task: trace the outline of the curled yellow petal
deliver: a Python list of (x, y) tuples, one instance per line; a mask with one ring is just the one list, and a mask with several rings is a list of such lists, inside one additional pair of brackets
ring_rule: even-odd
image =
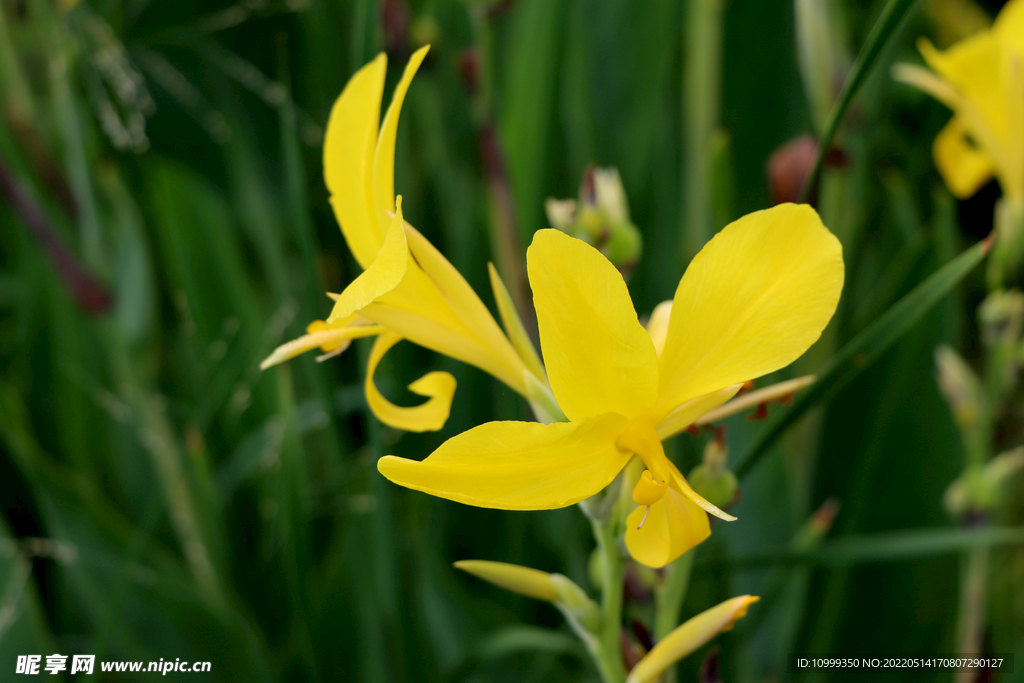
[(387, 425), (400, 429), (413, 432), (436, 431), (443, 426), (449, 415), (451, 403), (456, 387), (455, 379), (450, 373), (437, 371), (428, 373), (408, 386), (411, 392), (430, 398), (427, 402), (415, 407), (400, 407), (393, 404), (381, 395), (374, 382), (373, 377), (380, 360), (388, 350), (403, 338), (391, 331), (386, 331), (377, 338), (371, 351), (368, 363), (365, 385), (365, 392), (368, 403), (375, 416)]
[(767, 210), (752, 213), (728, 225), (711, 240), (691, 262), (675, 293), (665, 348), (659, 361), (660, 376), (659, 399), (654, 414), (659, 421), (688, 400), (768, 373), (790, 364), (817, 340), (834, 313), (842, 289), (844, 274), (841, 244), (824, 226), (814, 209), (806, 205), (783, 204)]
[(551, 574), (539, 570), (512, 564), (478, 560), (465, 560), (453, 563), (455, 567), (505, 589), (529, 597), (554, 603), (561, 599), (556, 586), (552, 581)]
[(336, 301), (328, 322), (333, 322), (343, 319), (364, 308), (380, 297), (395, 289), (401, 282), (405, 275), (408, 267), (409, 255), (401, 209), (401, 196), (396, 199), (395, 213), (385, 239), (372, 264), (345, 288)]
[(657, 356), (651, 339), (639, 322), (621, 273), (594, 247), (554, 229), (536, 231), (527, 255), (528, 271), (536, 308), (543, 358), (553, 392), (566, 416), (573, 420), (609, 412), (632, 418), (650, 409), (656, 397), (658, 384)]
[(337, 353), (348, 347), (352, 339), (378, 335), (384, 332), (384, 328), (356, 315), (354, 315), (335, 324), (331, 324), (323, 321), (315, 321), (307, 327), (307, 334), (277, 347), (271, 355), (261, 362), (260, 369), (264, 370), (318, 347), (325, 353)]
[(380, 109), (387, 64), (386, 56), (382, 52), (378, 57), (358, 71), (350, 80), (332, 108), (325, 132), (323, 157), (325, 181), (334, 212), (350, 250), (359, 264), (365, 269), (373, 262), (383, 242), (387, 223), (381, 225), (372, 204), (371, 189), (371, 176), (378, 132)]
[(736, 620), (745, 616), (750, 605), (760, 599), (756, 596), (744, 595), (727, 600), (687, 621), (664, 637), (630, 672), (627, 683), (654, 683), (666, 669), (703, 646), (719, 633), (731, 629)]
[(606, 488), (630, 458), (614, 446), (615, 435), (625, 422), (621, 416), (608, 414), (578, 423), (556, 423), (548, 425), (524, 422), (493, 422), (484, 424), (451, 438), (421, 462), (386, 455), (378, 461), (378, 470), (394, 483), (440, 497), (479, 507), (519, 510), (555, 509), (577, 503)]
[(625, 537), (626, 546), (631, 556), (637, 561), (647, 566), (657, 568), (665, 566), (710, 536), (710, 527), (707, 514), (689, 499), (670, 486), (663, 497), (651, 505), (638, 507), (628, 516)]

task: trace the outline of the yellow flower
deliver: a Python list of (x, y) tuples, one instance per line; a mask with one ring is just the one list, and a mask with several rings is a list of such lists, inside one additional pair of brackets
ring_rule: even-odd
[(994, 176), (998, 179), (1006, 198), (1017, 205), (1024, 201), (1024, 0), (1011, 0), (1004, 7), (991, 29), (983, 30), (940, 53), (927, 39), (920, 39), (919, 48), (932, 71), (909, 65), (897, 65), (893, 73), (897, 78), (923, 90), (942, 102), (954, 112), (953, 118), (936, 138), (933, 150), (936, 164), (951, 191), (959, 198), (969, 197)]
[(748, 215), (724, 228), (694, 259), (679, 283), (663, 335), (657, 331), (658, 344), (639, 323), (622, 275), (595, 248), (554, 229), (538, 231), (528, 252), (528, 269), (538, 319), (541, 347), (551, 389), (568, 423), (489, 422), (450, 439), (422, 462), (387, 456), (378, 461), (378, 469), (394, 483), (460, 502), (483, 507), (526, 510), (559, 508), (582, 501), (605, 488), (636, 454), (647, 467), (632, 495), (638, 506), (629, 517), (625, 543), (635, 559), (650, 566), (663, 566), (710, 535), (706, 511), (726, 519), (733, 519), (693, 491), (662, 449), (661, 440), (674, 435), (736, 394), (742, 383), (790, 364), (816, 340), (833, 314), (841, 292), (844, 271), (840, 244), (810, 207), (789, 204)]
[(307, 330), (308, 334), (280, 347), (262, 363), (263, 369), (318, 347), (329, 357), (345, 349), (354, 337), (377, 336), (370, 356), (365, 388), (370, 408), (383, 423), (410, 431), (438, 430), (447, 418), (456, 382), (449, 373), (432, 372), (416, 381), (408, 388), (430, 399), (419, 407), (396, 407), (380, 394), (373, 381), (374, 370), (385, 353), (402, 338), (483, 369), (524, 396), (530, 396), (532, 386), (543, 383), (543, 369), (530, 371), (472, 288), (455, 269), (420, 233), (402, 220), (401, 198), (394, 195), (394, 152), (399, 115), (408, 87), (428, 49), (424, 48), (412, 55), (381, 124), (379, 118), (386, 71), (386, 57), (383, 53), (353, 76), (332, 108), (324, 139), (324, 172), (331, 203), (349, 249), (364, 271), (335, 300), (333, 311), (326, 321), (314, 321)]

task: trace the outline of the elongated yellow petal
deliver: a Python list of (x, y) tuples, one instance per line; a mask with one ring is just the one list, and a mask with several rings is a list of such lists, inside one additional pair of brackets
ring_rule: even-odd
[(817, 340), (836, 308), (843, 285), (844, 271), (841, 244), (822, 224), (815, 210), (805, 205), (784, 204), (748, 215), (730, 224), (714, 237), (692, 261), (676, 290), (666, 342), (660, 361), (660, 391), (655, 416), (659, 421), (687, 400), (761, 376), (790, 364)]
[(383, 242), (387, 221), (380, 225), (373, 209), (371, 193), (371, 176), (379, 123), (380, 108), (386, 70), (386, 56), (382, 53), (353, 76), (333, 106), (325, 132), (323, 157), (325, 182), (329, 192), (336, 217), (352, 254), (363, 268), (367, 268), (374, 260)]
[(724, 389), (691, 399), (671, 412), (656, 427), (658, 437), (663, 441), (687, 428), (708, 412), (720, 406), (737, 394), (743, 385), (735, 384)]
[(392, 209), (395, 194), (394, 187), (394, 168), (395, 144), (400, 113), (408, 88), (430, 46), (424, 46), (410, 57), (402, 77), (395, 89), (392, 101), (386, 113), (380, 130), (373, 162), (373, 198), (378, 224), (387, 226), (389, 218), (388, 214)]
[(375, 325), (364, 319), (353, 320), (359, 316), (353, 316), (335, 325), (316, 320), (307, 327), (307, 334), (280, 346), (260, 364), (260, 369), (264, 370), (318, 347), (326, 353), (341, 351), (348, 347), (352, 339), (378, 335), (385, 331), (383, 327)]
[(458, 271), (433, 245), (411, 226), (405, 225), (409, 248), (420, 267), (467, 330), (471, 331), (473, 343), (485, 354), (485, 365), (480, 366), (521, 393), (526, 392), (523, 377), (526, 366), (479, 297)]
[(657, 357), (651, 338), (639, 323), (622, 275), (599, 251), (584, 242), (552, 228), (536, 232), (527, 255), (529, 276), (536, 306), (543, 357), (552, 389), (564, 413), (573, 421), (611, 411), (627, 417), (639, 415), (653, 407), (658, 385)]
[[(626, 547), (635, 560), (647, 566), (657, 568), (665, 566), (687, 551), (705, 540), (710, 534), (709, 520), (706, 513), (689, 499), (670, 486), (665, 495), (651, 506), (648, 513), (646, 506), (639, 506), (628, 516), (625, 537)], [(648, 517), (643, 522), (645, 513)]]
[(374, 373), (380, 360), (388, 350), (403, 338), (399, 335), (389, 331), (380, 335), (375, 342), (370, 354), (365, 383), (365, 392), (368, 403), (375, 416), (387, 425), (400, 429), (413, 432), (436, 431), (443, 426), (449, 415), (451, 402), (456, 388), (456, 382), (453, 376), (446, 372), (437, 371), (428, 373), (408, 386), (410, 390), (419, 395), (429, 397), (428, 401), (416, 407), (400, 407), (393, 404), (381, 395), (373, 380)]
[(651, 338), (658, 356), (660, 357), (662, 353), (667, 335), (672, 307), (672, 301), (668, 300), (660, 303), (655, 307), (646, 326), (648, 333)]
[(988, 155), (969, 141), (967, 137), (968, 132), (959, 116), (954, 116), (935, 139), (933, 150), (936, 165), (947, 185), (954, 195), (961, 199), (967, 198), (976, 193), (978, 189), (993, 177), (994, 167)]
[(409, 255), (401, 209), (401, 197), (398, 197), (393, 218), (385, 240), (375, 259), (341, 294), (337, 300), (328, 321), (330, 323), (343, 319), (364, 308), (380, 297), (396, 288), (405, 276), (408, 267)]
[(528, 334), (510, 295), (496, 268), (489, 261), (488, 268), (492, 289), (502, 322), (507, 335), (513, 346), (527, 368), (537, 379), (543, 381), (547, 377), (535, 347)]
[(703, 646), (717, 634), (731, 629), (736, 620), (745, 616), (750, 605), (760, 599), (756, 596), (744, 595), (727, 600), (689, 620), (671, 632), (656, 645), (630, 672), (627, 683), (654, 683), (666, 669)]
[(421, 463), (388, 455), (378, 461), (378, 471), (396, 484), (459, 502), (480, 507), (520, 510), (551, 509), (572, 505), (600, 491), (610, 483), (630, 458), (614, 446), (615, 435), (625, 422), (619, 415), (607, 414), (586, 421), (545, 425), (525, 422), (495, 422), (487, 423), (451, 438)]

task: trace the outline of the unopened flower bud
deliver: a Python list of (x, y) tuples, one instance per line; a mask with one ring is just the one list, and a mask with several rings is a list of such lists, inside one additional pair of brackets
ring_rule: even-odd
[(694, 490), (710, 502), (721, 508), (727, 507), (735, 501), (738, 489), (738, 482), (735, 475), (726, 468), (728, 452), (723, 441), (716, 438), (709, 442), (705, 448), (702, 463), (691, 470), (687, 479)]
[(935, 350), (936, 378), (940, 389), (951, 409), (956, 423), (961, 430), (968, 430), (974, 427), (983, 411), (984, 396), (980, 380), (968, 364), (951, 347), (943, 345)]
[(642, 239), (639, 232), (630, 219), (626, 194), (617, 170), (613, 168), (605, 169), (590, 167), (585, 172), (580, 188), (578, 201), (549, 199), (545, 203), (546, 216), (553, 227), (585, 241), (599, 249), (616, 267), (625, 272), (630, 271), (642, 252)]

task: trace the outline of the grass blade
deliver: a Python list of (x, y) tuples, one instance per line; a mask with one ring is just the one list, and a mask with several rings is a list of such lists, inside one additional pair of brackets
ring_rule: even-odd
[(800, 196), (801, 203), (806, 202), (821, 172), (824, 160), (839, 126), (857, 93), (884, 47), (913, 7), (917, 0), (889, 0), (872, 28), (830, 113), (825, 129), (820, 138), (814, 165), (803, 186)]

